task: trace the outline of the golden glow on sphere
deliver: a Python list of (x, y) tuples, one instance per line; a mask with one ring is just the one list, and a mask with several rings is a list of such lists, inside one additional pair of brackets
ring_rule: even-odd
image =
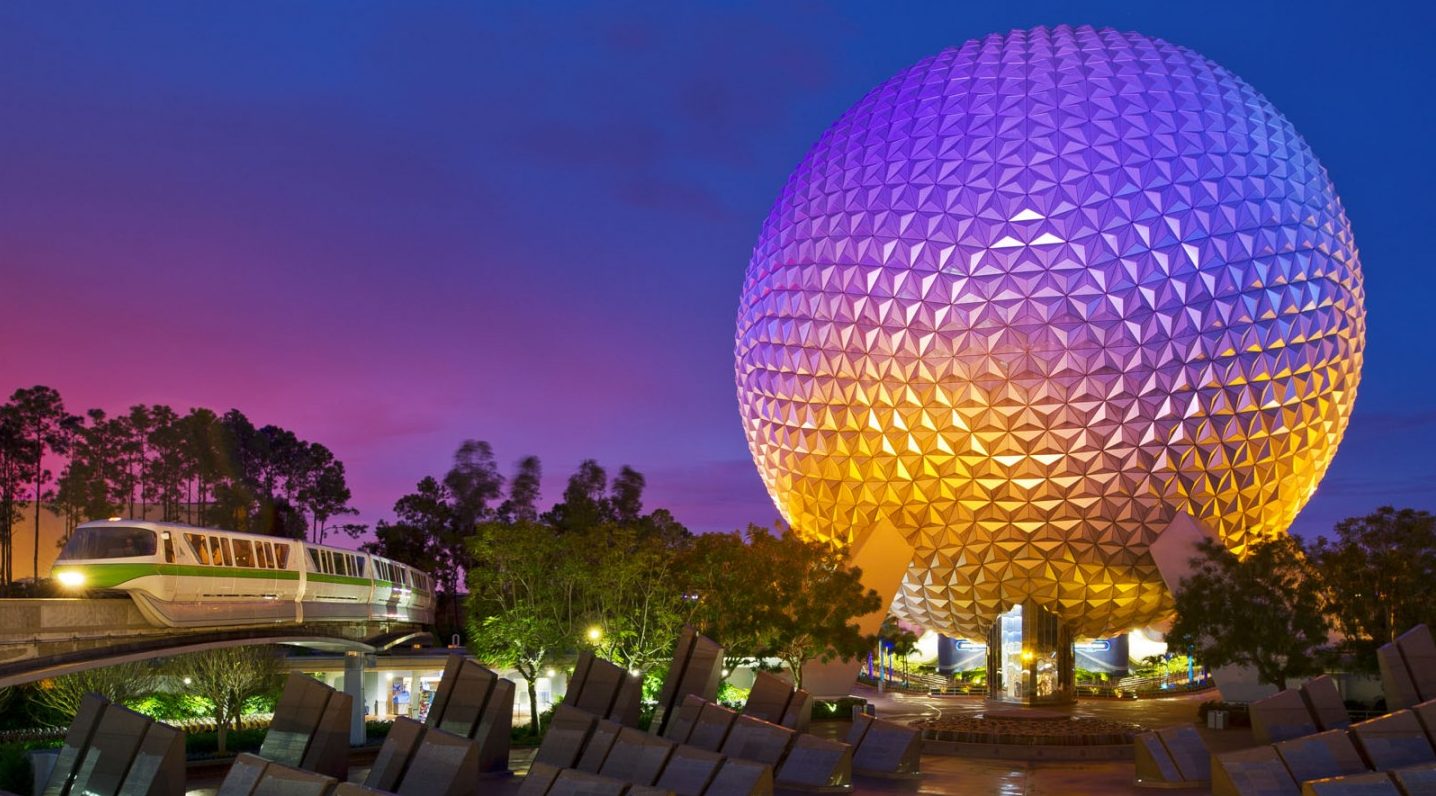
[(1313, 493), (1345, 429), (1359, 378), (1364, 331), (1360, 266), (1349, 224), (1322, 167), (1287, 121), (1246, 83), (1189, 50), (1135, 34), (1058, 27), (991, 36), (924, 60), (871, 92), (826, 132), (794, 172), (763, 228), (744, 281), (737, 331), (736, 374), (743, 424), (755, 462), (779, 510), (800, 532), (821, 539), (860, 540), (877, 528), (895, 528), (916, 550), (894, 609), (908, 620), (951, 634), (979, 638), (999, 613), (1030, 596), (1060, 614), (1079, 636), (1100, 636), (1151, 623), (1170, 611), (1170, 599), (1147, 548), (1178, 512), (1197, 517), (1233, 548), (1285, 530)]

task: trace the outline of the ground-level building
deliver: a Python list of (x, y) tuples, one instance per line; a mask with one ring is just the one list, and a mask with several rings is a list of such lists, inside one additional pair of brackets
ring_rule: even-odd
[[(367, 718), (386, 720), (401, 716), (424, 720), (450, 654), (461, 654), (476, 662), (483, 663), (461, 648), (422, 648), (381, 653), (366, 657), (363, 676), (364, 711)], [(341, 691), (345, 690), (346, 655), (341, 654), (292, 654), (284, 659), (284, 671), (305, 673)], [(555, 667), (547, 670), (535, 682), (538, 712), (542, 713), (561, 701), (565, 693), (569, 673), (565, 668)], [(496, 668), (498, 675), (515, 682), (514, 725), (527, 723), (532, 715), (527, 681), (516, 670)]]

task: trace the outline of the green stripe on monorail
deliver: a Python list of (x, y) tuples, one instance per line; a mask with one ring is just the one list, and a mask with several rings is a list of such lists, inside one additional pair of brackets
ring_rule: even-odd
[(321, 573), (307, 573), (307, 579), (311, 581), (321, 582), (344, 585), (361, 585), (367, 587), (373, 582), (368, 579), (337, 575), (332, 575)]
[[(141, 577), (172, 575), (176, 576), (225, 577), (297, 581), (300, 573), (290, 570), (263, 569), (172, 564), (159, 564), (147, 562), (101, 564), (91, 563), (79, 565), (56, 565), (51, 574), (56, 575), (63, 571), (77, 571), (86, 575), (82, 588), (110, 588)], [(368, 587), (377, 582), (362, 578), (321, 573), (307, 573), (307, 579), (315, 582)], [(383, 581), (377, 581), (381, 585), (393, 585)]]

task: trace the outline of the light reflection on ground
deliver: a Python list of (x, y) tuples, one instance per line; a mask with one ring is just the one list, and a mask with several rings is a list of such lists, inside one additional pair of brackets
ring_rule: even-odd
[[(987, 796), (1110, 796), (1116, 794), (1152, 794), (1133, 785), (1134, 770), (1132, 761), (1059, 761), (1025, 762), (977, 759), (929, 754), (922, 758), (923, 779), (918, 782), (858, 781), (852, 794), (927, 794)], [(1214, 692), (1151, 700), (1083, 700), (1068, 710), (1073, 715), (1121, 721), (1156, 728), (1194, 722), (1199, 703), (1216, 697)], [(874, 690), (860, 688), (857, 693), (874, 703), (879, 717), (904, 722), (915, 718), (979, 714), (986, 708), (983, 698), (966, 696), (936, 697), (910, 695), (877, 694)], [(1213, 731), (1200, 726), (1199, 731), (1212, 751), (1227, 751), (1254, 745), (1249, 728)], [(517, 778), (486, 784), (485, 793), (494, 796), (515, 795), (523, 779)], [(813, 733), (840, 738), (849, 726), (844, 722), (814, 722)], [(526, 770), (534, 750), (515, 749), (510, 763), (515, 770)], [(215, 796), (218, 782), (189, 783), (195, 787), (186, 796)], [(1165, 794), (1206, 794), (1207, 788), (1160, 791)], [(350, 781), (362, 781), (367, 769), (351, 769)]]

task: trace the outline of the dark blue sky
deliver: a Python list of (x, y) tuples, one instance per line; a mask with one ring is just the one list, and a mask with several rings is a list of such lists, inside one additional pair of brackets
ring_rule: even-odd
[(922, 57), (986, 32), (1057, 23), (1106, 25), (1162, 37), (1201, 52), (1249, 81), (1289, 117), (1330, 171), (1354, 227), (1368, 282), (1368, 358), (1354, 419), (1333, 467), (1296, 529), (1309, 533), (1385, 502), (1431, 509), (1436, 481), (1436, 359), (1431, 352), (1430, 194), (1436, 178), (1431, 5), (1363, 3), (721, 3), (707, 8), (667, 3), (346, 3), (5, 3), (0, 10), (0, 383), (56, 385), (76, 408), (150, 402), (237, 408), (331, 446), (347, 464), (364, 519), (374, 521), (420, 476), (441, 471), (461, 438), (490, 439), (506, 464), (529, 452), (545, 459), (549, 500), (582, 457), (635, 466), (649, 475), (651, 499), (697, 529), (727, 528), (775, 517), (747, 454), (734, 405), (732, 337), (740, 281), (761, 222), (791, 169), (830, 122), (877, 83)]

